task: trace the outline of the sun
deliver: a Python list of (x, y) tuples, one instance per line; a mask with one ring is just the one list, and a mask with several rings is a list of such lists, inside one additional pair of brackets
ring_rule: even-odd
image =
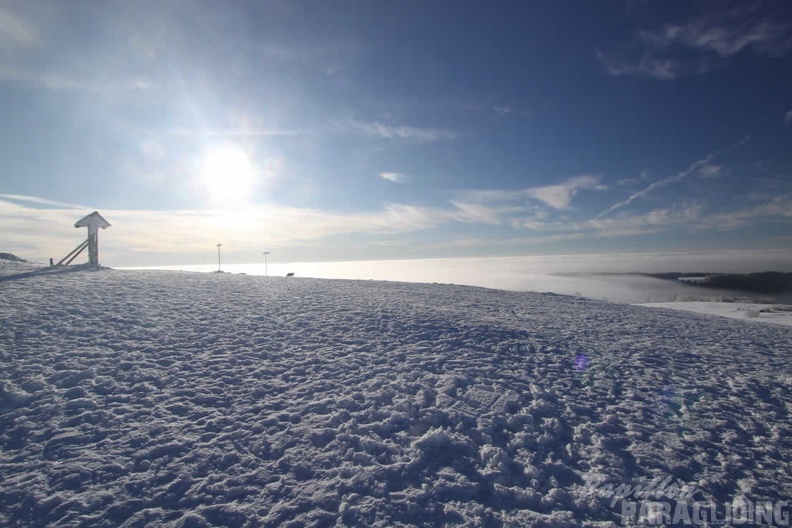
[(240, 148), (232, 145), (216, 146), (207, 151), (201, 163), (200, 172), (200, 182), (210, 202), (219, 206), (230, 206), (243, 203), (249, 199), (257, 183), (257, 171), (248, 154)]

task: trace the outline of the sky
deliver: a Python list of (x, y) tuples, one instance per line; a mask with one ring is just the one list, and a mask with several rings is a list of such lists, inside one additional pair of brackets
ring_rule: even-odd
[(34, 260), (60, 259), (86, 236), (72, 224), (97, 209), (112, 225), (100, 233), (101, 263), (118, 266), (200, 264), (215, 260), (218, 242), (228, 262), (256, 262), (268, 251), (273, 262), (566, 254), (789, 249), (792, 235), (792, 2), (512, 1), (199, 1), (5, 1), (0, 5), (0, 249)]

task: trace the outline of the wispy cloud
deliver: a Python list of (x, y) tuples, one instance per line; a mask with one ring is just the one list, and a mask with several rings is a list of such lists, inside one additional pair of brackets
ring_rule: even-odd
[(519, 230), (542, 231), (553, 231), (557, 232), (566, 231), (578, 231), (582, 229), (581, 224), (565, 218), (549, 220), (546, 215), (534, 214), (526, 217), (511, 218), (509, 224), (512, 228)]
[(609, 218), (595, 218), (585, 224), (594, 229), (598, 237), (613, 237), (655, 233), (661, 230), (681, 226), (690, 226), (699, 220), (704, 212), (704, 205), (697, 203), (691, 203), (676, 207), (655, 209), (642, 214), (630, 215), (621, 215)]
[[(141, 210), (101, 209), (102, 214), (114, 225), (103, 244), (103, 251), (115, 256), (141, 252), (160, 253), (179, 253), (202, 252), (221, 239), (238, 250), (253, 250), (263, 244), (290, 245), (320, 241), (329, 237), (354, 234), (369, 235), (399, 235), (432, 229), (444, 224), (456, 222), (491, 225), (499, 223), (498, 211), (480, 205), (454, 202), (445, 207), (428, 207), (409, 204), (389, 204), (373, 211), (344, 213), (271, 204), (255, 208), (232, 210)], [(73, 222), (95, 208), (29, 196), (2, 194), (0, 198), (0, 230), (3, 234), (3, 241), (9, 251), (22, 251), (35, 259), (66, 253), (82, 236), (73, 229)]]
[(628, 198), (613, 205), (596, 216), (596, 220), (602, 218), (617, 210), (627, 206), (637, 199), (648, 195), (657, 189), (671, 184), (683, 181), (691, 175), (697, 173), (706, 178), (713, 178), (720, 174), (722, 167), (718, 165), (710, 164), (713, 159), (727, 152), (733, 152), (738, 150), (745, 146), (752, 138), (751, 134), (747, 134), (736, 144), (724, 150), (716, 151), (693, 163), (686, 169), (676, 174), (661, 180), (656, 181), (639, 191), (632, 194)]
[(572, 241), (584, 239), (588, 236), (586, 233), (563, 233), (565, 234), (543, 235), (531, 237), (517, 237), (504, 240), (502, 244), (509, 245), (521, 245), (525, 244), (529, 245), (536, 244)]
[(581, 190), (604, 190), (606, 187), (600, 184), (600, 178), (589, 175), (581, 175), (572, 178), (560, 184), (534, 188), (525, 190), (526, 197), (535, 199), (544, 203), (555, 209), (568, 209), (571, 205), (573, 197)]
[(379, 177), (387, 181), (395, 183), (405, 183), (408, 179), (407, 175), (402, 173), (394, 172), (379, 172)]
[(489, 207), (478, 204), (461, 202), (457, 201), (450, 202), (457, 210), (455, 217), (456, 220), (466, 223), (493, 225), (500, 224), (500, 211), (496, 208)]
[(786, 123), (792, 122), (792, 110), (791, 110), (787, 112), (786, 113), (784, 117)]
[(211, 138), (235, 138), (244, 139), (249, 138), (288, 137), (315, 134), (321, 130), (311, 127), (283, 127), (246, 109), (232, 108), (213, 121), (203, 120), (192, 125), (177, 125), (167, 129), (167, 134), (180, 137)]
[(648, 180), (651, 175), (649, 171), (644, 170), (640, 172), (639, 177), (631, 178), (626, 178), (618, 180), (616, 183), (617, 186), (623, 186), (632, 185), (644, 182)]
[[(69, 24), (59, 25), (57, 21), (69, 15), (69, 8), (56, 4), (48, 5), (46, 11), (38, 8), (33, 4), (20, 2), (15, 4), (19, 9), (15, 12), (7, 5), (0, 5), (0, 80), (19, 82), (50, 90), (99, 93), (148, 90), (153, 84), (147, 75), (135, 73), (134, 68), (125, 68), (117, 63), (127, 58), (120, 52), (87, 54), (76, 60), (69, 56), (71, 46), (63, 46), (61, 31), (68, 32)], [(82, 67), (90, 63), (89, 69)]]
[(538, 216), (511, 221), (512, 228), (541, 232), (568, 234), (578, 233), (593, 237), (604, 238), (653, 234), (667, 230), (683, 228), (692, 231), (703, 231), (712, 230), (727, 231), (750, 225), (755, 222), (768, 222), (789, 221), (792, 217), (792, 194), (774, 195), (754, 195), (749, 201), (751, 205), (729, 210), (711, 210), (703, 203), (695, 201), (685, 201), (669, 207), (657, 208), (641, 213), (634, 214), (623, 212), (611, 217), (579, 221), (549, 219)]
[(165, 148), (159, 142), (149, 139), (142, 141), (139, 145), (139, 149), (148, 159), (156, 161), (161, 160), (165, 155)]
[(681, 25), (668, 25), (658, 31), (641, 33), (642, 39), (655, 49), (665, 49), (677, 44), (704, 52), (711, 52), (723, 57), (728, 57), (745, 50), (764, 55), (781, 56), (792, 52), (792, 41), (790, 37), (792, 24), (777, 22), (768, 18), (754, 21), (738, 19), (732, 16), (709, 15)]
[(446, 248), (471, 248), (494, 247), (504, 247), (513, 248), (517, 246), (564, 242), (580, 240), (590, 236), (585, 233), (564, 233), (566, 234), (543, 235), (539, 235), (516, 237), (511, 237), (503, 239), (489, 238), (468, 238), (451, 240), (447, 242), (441, 242), (430, 246), (433, 248), (441, 247)]
[(308, 129), (305, 130), (293, 129), (258, 127), (249, 127), (245, 126), (237, 127), (204, 127), (196, 128), (184, 126), (170, 129), (168, 133), (173, 136), (189, 138), (226, 138), (231, 139), (291, 137), (315, 133), (316, 131)]
[(674, 80), (689, 72), (691, 65), (669, 58), (658, 58), (647, 53), (636, 59), (620, 53), (606, 52), (596, 48), (595, 54), (610, 75), (615, 77), (626, 76), (642, 76), (662, 80)]
[(125, 79), (103, 80), (87, 76), (83, 78), (73, 74), (63, 74), (47, 72), (36, 72), (0, 66), (0, 79), (4, 80), (28, 82), (49, 89), (59, 91), (80, 91), (97, 93), (108, 92), (139, 91), (149, 90), (153, 86), (151, 82), (141, 77), (130, 77)]
[(32, 204), (39, 206), (44, 206), (56, 208), (75, 209), (84, 209), (87, 207), (81, 205), (62, 202), (31, 196), (11, 194), (0, 194), (0, 200), (5, 200), (13, 202), (18, 202)]
[(762, 203), (732, 211), (721, 212), (712, 215), (700, 222), (697, 228), (704, 229), (727, 230), (735, 229), (746, 225), (755, 220), (776, 220), (792, 218), (792, 195), (786, 194), (772, 197)]
[(237, 129), (192, 130), (184, 129), (175, 132), (185, 135), (194, 135), (212, 137), (241, 138), (272, 137), (283, 137), (296, 136), (307, 133), (305, 131), (294, 129), (255, 128), (241, 128)]
[(12, 11), (6, 6), (0, 6), (0, 49), (15, 46), (27, 46), (35, 44), (39, 42), (38, 30), (27, 21)]
[(718, 63), (741, 52), (777, 57), (789, 55), (792, 51), (792, 24), (778, 20), (772, 6), (768, 9), (758, 9), (759, 4), (745, 5), (735, 9), (720, 8), (703, 13), (680, 23), (669, 23), (657, 28), (637, 31), (632, 42), (626, 43), (621, 50), (612, 51), (595, 50), (596, 55), (608, 73), (614, 76), (634, 75), (663, 80), (674, 80), (684, 76), (706, 73), (716, 67)]
[(534, 111), (529, 109), (517, 106), (510, 104), (505, 104), (501, 105), (493, 106), (492, 111), (500, 117), (516, 116), (524, 118), (529, 118), (534, 115)]
[(350, 120), (348, 130), (358, 132), (385, 139), (398, 140), (413, 140), (423, 142), (429, 142), (454, 139), (459, 136), (450, 130), (433, 128), (424, 128), (401, 125), (390, 125), (378, 121), (370, 122)]
[(512, 190), (480, 190), (466, 191), (463, 195), (464, 199), (473, 202), (504, 202), (530, 199), (538, 201), (555, 209), (567, 209), (571, 207), (572, 200), (580, 190), (603, 190), (607, 187), (602, 185), (599, 177), (588, 175), (580, 175), (571, 178), (559, 184)]
[(611, 238), (655, 234), (672, 229), (684, 229), (690, 232), (700, 231), (728, 231), (767, 222), (789, 222), (792, 217), (792, 195), (788, 194), (772, 196), (764, 194), (760, 196), (755, 193), (749, 199), (750, 206), (727, 210), (710, 210), (704, 203), (692, 201), (679, 203), (671, 207), (657, 208), (641, 213), (634, 214), (623, 212), (607, 218), (596, 218), (584, 221), (569, 221), (549, 220), (537, 217), (517, 220), (511, 223), (513, 228), (541, 232), (558, 233), (562, 236), (575, 234), (597, 238)]
[[(391, 204), (374, 211), (341, 213), (274, 205), (246, 210), (187, 210), (171, 211), (102, 209), (102, 213), (114, 226), (103, 237), (103, 253), (119, 265), (135, 253), (181, 254), (204, 253), (219, 240), (235, 251), (254, 251), (263, 244), (287, 246), (321, 242), (329, 237), (357, 234), (389, 240), (391, 245), (402, 244), (400, 236), (433, 229), (444, 224), (456, 222), (493, 226), (505, 225), (517, 230), (534, 231), (535, 236), (507, 240), (494, 236), (493, 243), (530, 243), (570, 241), (585, 238), (610, 238), (653, 234), (672, 229), (697, 231), (738, 229), (756, 222), (790, 221), (792, 217), (792, 194), (759, 197), (746, 207), (728, 211), (708, 211), (703, 203), (689, 202), (636, 214), (618, 214), (611, 217), (580, 221), (540, 212), (528, 218), (505, 221), (517, 209), (454, 201), (447, 208), (425, 207), (407, 204)], [(35, 197), (5, 194), (0, 196), (0, 224), (6, 249), (33, 258), (57, 257), (71, 249), (85, 235), (73, 229), (73, 222), (92, 208)], [(460, 239), (458, 247), (475, 246), (482, 239)]]
[(621, 214), (606, 218), (597, 218), (589, 220), (577, 221), (566, 219), (549, 219), (536, 216), (528, 218), (516, 219), (511, 223), (513, 228), (538, 232), (559, 233), (553, 237), (581, 237), (608, 238), (652, 234), (672, 228), (683, 227), (691, 227), (705, 216), (706, 209), (702, 203), (690, 202), (666, 208), (659, 208), (638, 214)]

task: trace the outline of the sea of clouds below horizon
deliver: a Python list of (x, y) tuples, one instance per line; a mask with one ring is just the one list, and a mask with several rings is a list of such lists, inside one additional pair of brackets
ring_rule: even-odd
[[(650, 273), (693, 272), (747, 273), (766, 271), (792, 271), (792, 253), (783, 251), (750, 252), (584, 255), (399, 260), (280, 263), (273, 259), (266, 267), (266, 274), (280, 278), (291, 272), (298, 277), (363, 280), (383, 280), (428, 283), (449, 283), (517, 291), (547, 292), (629, 303), (722, 300), (739, 296), (732, 292), (697, 287), (644, 275)], [(234, 263), (222, 264), (223, 272), (265, 276), (265, 264), (261, 262), (244, 264)], [(133, 268), (210, 272), (217, 270), (217, 263), (211, 264)]]

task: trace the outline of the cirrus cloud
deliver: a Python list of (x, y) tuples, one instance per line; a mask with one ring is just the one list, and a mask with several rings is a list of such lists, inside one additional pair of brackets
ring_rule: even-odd
[(741, 53), (750, 53), (772, 57), (781, 57), (792, 54), (792, 24), (783, 20), (789, 15), (783, 3), (769, 5), (767, 9), (760, 9), (763, 4), (759, 2), (752, 5), (738, 4), (732, 8), (719, 5), (717, 9), (704, 12), (683, 21), (672, 22), (650, 29), (639, 30), (634, 33), (633, 40), (614, 50), (607, 51), (597, 48), (595, 54), (608, 73), (613, 76), (640, 76), (663, 80), (674, 80), (685, 76), (707, 73), (731, 57)]
[(579, 175), (568, 179), (559, 184), (547, 185), (514, 190), (475, 190), (463, 192), (463, 198), (468, 202), (504, 202), (531, 199), (542, 203), (554, 209), (569, 209), (573, 199), (580, 190), (604, 190), (608, 187), (603, 185), (599, 177), (591, 175)]
[(408, 178), (406, 174), (395, 172), (380, 172), (378, 176), (384, 180), (395, 183), (405, 183)]

